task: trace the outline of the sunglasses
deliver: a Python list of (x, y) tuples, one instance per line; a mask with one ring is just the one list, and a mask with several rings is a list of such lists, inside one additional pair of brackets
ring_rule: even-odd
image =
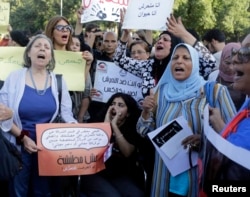
[(233, 56), (237, 55), (238, 58), (241, 63), (246, 63), (250, 61), (250, 47), (243, 47), (239, 49), (232, 48), (231, 53), (232, 58)]
[(68, 31), (72, 32), (73, 30), (72, 26), (70, 25), (64, 25), (66, 26), (62, 25), (57, 25), (53, 28), (59, 31)]

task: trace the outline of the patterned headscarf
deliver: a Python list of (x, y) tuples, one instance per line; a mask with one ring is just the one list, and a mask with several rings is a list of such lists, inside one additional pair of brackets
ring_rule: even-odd
[[(183, 101), (190, 98), (197, 96), (198, 91), (206, 82), (203, 78), (199, 73), (199, 59), (198, 52), (191, 46), (187, 44), (183, 43), (179, 44), (175, 47), (169, 63), (166, 69), (157, 86), (157, 89), (163, 89), (164, 94), (167, 100), (171, 102), (179, 101)], [(173, 77), (171, 69), (172, 59), (174, 55), (176, 50), (179, 47), (186, 47), (189, 52), (191, 56), (192, 62), (192, 71), (190, 75), (186, 80), (182, 81), (177, 80)]]
[(228, 70), (228, 65), (225, 64), (225, 60), (229, 58), (230, 56), (231, 58), (231, 52), (232, 48), (239, 49), (240, 49), (241, 46), (240, 43), (230, 42), (232, 43), (228, 43), (223, 49), (221, 56), (221, 58), (219, 66), (219, 75), (224, 81), (229, 82), (234, 82), (234, 74), (233, 74), (229, 71)]

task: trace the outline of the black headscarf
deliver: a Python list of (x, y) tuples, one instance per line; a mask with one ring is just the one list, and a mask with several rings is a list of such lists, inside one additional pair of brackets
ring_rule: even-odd
[(159, 37), (164, 34), (168, 34), (171, 38), (171, 45), (170, 52), (168, 56), (161, 60), (159, 60), (154, 57), (153, 70), (153, 75), (156, 80), (159, 81), (167, 66), (169, 62), (173, 52), (173, 50), (177, 44), (182, 43), (183, 43), (183, 41), (175, 36), (171, 33), (168, 31), (163, 31), (159, 36)]

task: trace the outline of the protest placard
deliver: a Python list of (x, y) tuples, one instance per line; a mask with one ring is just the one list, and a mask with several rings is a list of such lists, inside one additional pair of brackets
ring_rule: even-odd
[[(72, 91), (83, 91), (85, 87), (85, 66), (86, 62), (82, 57), (81, 53), (79, 52), (61, 51), (54, 50), (55, 54), (56, 64), (54, 71), (57, 74), (63, 74), (63, 78), (64, 78), (67, 84), (68, 89)], [(9, 74), (11, 72), (18, 69), (22, 68), (23, 64), (23, 56), (25, 48), (26, 47), (0, 47), (0, 80), (5, 80)]]
[(9, 24), (9, 20), (10, 8), (10, 3), (2, 2), (0, 0), (0, 33), (7, 33), (7, 29)]
[(56, 176), (79, 175), (95, 174), (101, 170), (105, 169), (104, 160), (104, 154), (108, 148), (111, 135), (111, 128), (109, 123), (78, 124), (56, 123), (50, 123), (46, 124), (36, 124), (37, 140), (37, 146), (42, 150), (38, 152), (38, 156), (39, 176)]
[(82, 3), (84, 10), (83, 14), (81, 18), (81, 23), (85, 23), (93, 21), (107, 21), (120, 22), (120, 9), (123, 8), (127, 8), (127, 7), (129, 0), (82, 0)]
[(137, 29), (158, 30), (162, 31), (166, 30), (166, 18), (171, 15), (170, 14), (172, 11), (174, 0), (130, 0), (129, 4), (128, 5), (123, 23), (122, 29)]
[(134, 75), (119, 67), (112, 62), (101, 61), (97, 61), (97, 65), (95, 77), (94, 87), (97, 91), (97, 94), (92, 97), (92, 101), (93, 100), (101, 102), (107, 102), (108, 100), (114, 93), (121, 92), (131, 95), (139, 104), (143, 99), (142, 93), (141, 90), (142, 83), (142, 79)]

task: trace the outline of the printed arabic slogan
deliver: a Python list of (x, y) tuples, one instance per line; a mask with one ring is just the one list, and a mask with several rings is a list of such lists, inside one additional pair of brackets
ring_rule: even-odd
[(9, 24), (9, 19), (10, 7), (10, 3), (1, 2), (1, 0), (0, 1), (0, 33), (7, 33), (7, 29)]
[(84, 9), (83, 15), (82, 15), (81, 19), (81, 23), (85, 23), (93, 21), (107, 21), (120, 22), (120, 9), (123, 8), (127, 8), (127, 7), (129, 0), (82, 0), (82, 5)]
[(171, 14), (174, 3), (174, 0), (130, 0), (127, 8), (126, 13), (123, 24), (122, 29), (140, 29), (155, 30), (159, 30), (161, 31), (166, 30), (166, 18)]
[(104, 158), (104, 154), (108, 147), (111, 135), (111, 128), (109, 123), (77, 124), (59, 124), (54, 123), (50, 124), (36, 124), (37, 136), (37, 144), (42, 150), (38, 152), (39, 175), (44, 176), (57, 176), (78, 175), (82, 175), (93, 174), (105, 169)]
[[(86, 61), (82, 59), (81, 53), (79, 52), (61, 51), (55, 50), (56, 68), (55, 66), (54, 72), (57, 74), (63, 74), (63, 78), (64, 78), (67, 84), (68, 89), (72, 91), (83, 91), (85, 87), (85, 67)], [(23, 47), (0, 47), (0, 80), (5, 80), (9, 74), (11, 72), (18, 69), (22, 68), (23, 64), (23, 55), (25, 48)]]
[(142, 79), (122, 69), (116, 65), (112, 62), (102, 61), (97, 61), (97, 64), (95, 78), (94, 87), (97, 91), (96, 95), (93, 96), (92, 99), (93, 100), (101, 102), (107, 102), (110, 97), (114, 94), (118, 92), (122, 92), (131, 95), (140, 105), (140, 103), (143, 99), (142, 92), (141, 94)]

